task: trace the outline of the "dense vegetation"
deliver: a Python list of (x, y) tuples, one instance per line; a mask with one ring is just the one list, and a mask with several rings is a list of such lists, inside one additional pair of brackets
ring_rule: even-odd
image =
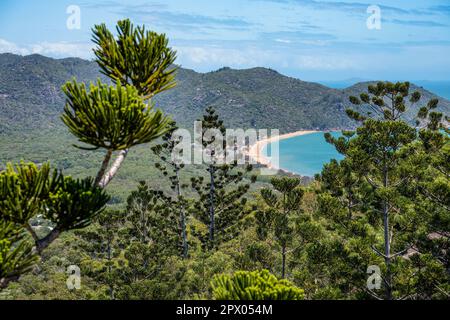
[[(161, 112), (154, 110), (149, 99), (158, 94), (162, 104), (174, 90), (174, 53), (163, 36), (132, 25), (128, 20), (118, 22), (116, 39), (102, 24), (94, 28), (96, 62), (109, 81), (101, 79), (88, 90), (78, 78), (63, 85), (66, 105), (62, 113), (62, 122), (79, 141), (62, 138), (58, 141), (72, 141), (76, 147), (60, 146), (66, 157), (74, 157), (70, 150), (79, 147), (90, 167), (77, 169), (76, 179), (46, 163), (37, 165), (30, 163), (8, 164), (0, 174), (0, 297), (6, 299), (374, 299), (448, 299), (450, 294), (449, 246), (450, 242), (450, 144), (446, 103), (425, 96), (408, 83), (378, 82), (348, 99), (352, 107), (345, 110), (350, 119), (354, 130), (343, 131), (339, 139), (327, 134), (325, 139), (344, 155), (344, 160), (330, 162), (310, 185), (304, 186), (298, 177), (277, 176), (267, 181), (253, 167), (221, 163), (210, 139), (202, 142), (211, 151), (211, 162), (195, 167), (181, 165), (169, 157), (175, 142), (171, 134), (177, 125)], [(201, 119), (204, 129), (222, 130), (241, 121), (257, 126), (261, 123), (226, 117), (227, 103), (218, 111), (200, 106), (200, 114), (181, 109), (171, 113), (183, 112), (186, 120)], [(213, 78), (224, 74), (228, 88), (239, 86), (246, 93), (266, 89), (261, 81), (230, 79), (237, 71), (226, 69), (207, 75)], [(78, 266), (81, 272), (81, 288), (70, 289), (66, 284), (68, 266)], [(136, 186), (121, 185), (127, 199), (120, 205), (120, 198), (109, 198), (116, 187), (132, 179)], [(307, 122), (315, 118), (297, 110), (295, 115)], [(9, 124), (2, 133), (15, 130), (11, 115), (7, 115)], [(26, 158), (28, 139), (16, 155)], [(284, 122), (284, 130), (291, 130), (296, 117), (290, 116), (290, 122)], [(286, 91), (291, 80), (287, 78), (276, 86)], [(252, 69), (275, 77), (280, 76), (271, 70)], [(131, 170), (125, 166), (133, 158), (139, 165)], [(57, 167), (66, 165), (69, 170), (72, 163), (57, 162)], [(282, 97), (270, 91), (265, 98)], [(123, 181), (118, 171), (130, 175)], [(54, 159), (50, 149), (45, 151), (50, 159)], [(297, 123), (294, 128), (312, 125)]]

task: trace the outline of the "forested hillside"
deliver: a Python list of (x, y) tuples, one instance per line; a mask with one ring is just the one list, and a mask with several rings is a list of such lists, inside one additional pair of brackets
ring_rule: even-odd
[[(289, 132), (304, 129), (324, 129), (352, 127), (354, 123), (345, 115), (345, 109), (348, 104), (348, 96), (367, 90), (368, 83), (360, 83), (344, 90), (337, 90), (315, 83), (307, 82), (284, 76), (273, 70), (262, 68), (256, 68), (244, 70), (234, 70), (226, 67), (211, 73), (198, 73), (192, 70), (180, 68), (177, 75), (177, 87), (156, 97), (155, 102), (157, 107), (170, 114), (181, 126), (192, 128), (193, 122), (199, 118), (207, 106), (213, 106), (230, 127), (276, 128), (283, 132)], [(0, 54), (0, 135), (13, 136), (31, 132), (35, 129), (43, 130), (61, 127), (59, 116), (64, 104), (64, 97), (60, 88), (67, 80), (73, 77), (82, 82), (94, 81), (99, 77), (104, 78), (98, 71), (96, 63), (74, 58), (57, 60), (38, 55), (20, 56), (9, 54)], [(411, 118), (416, 114), (420, 105), (435, 96), (431, 93), (412, 85), (411, 90), (419, 89), (424, 98), (414, 107), (406, 114)], [(440, 108), (450, 108), (450, 102), (440, 97)]]

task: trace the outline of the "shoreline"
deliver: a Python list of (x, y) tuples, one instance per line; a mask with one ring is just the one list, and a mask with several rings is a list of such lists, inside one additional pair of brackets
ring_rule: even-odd
[(299, 136), (307, 135), (315, 133), (323, 132), (324, 131), (312, 130), (302, 130), (294, 132), (285, 134), (261, 140), (257, 142), (249, 148), (248, 156), (252, 159), (257, 163), (265, 166), (270, 169), (277, 170), (287, 171), (281, 168), (275, 167), (270, 161), (263, 153), (264, 149), (267, 145), (276, 141), (279, 141), (294, 137)]

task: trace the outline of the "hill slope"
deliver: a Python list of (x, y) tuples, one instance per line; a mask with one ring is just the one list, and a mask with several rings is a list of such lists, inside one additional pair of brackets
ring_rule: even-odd
[[(302, 129), (324, 129), (348, 127), (352, 124), (346, 116), (345, 111), (349, 95), (354, 95), (366, 90), (368, 83), (360, 83), (344, 90), (333, 89), (316, 83), (307, 82), (284, 76), (270, 69), (258, 68), (243, 70), (234, 70), (226, 67), (211, 73), (198, 73), (191, 70), (180, 68), (177, 76), (178, 86), (174, 89), (159, 95), (155, 100), (157, 106), (172, 115), (181, 126), (191, 128), (207, 106), (214, 106), (230, 127), (278, 128), (282, 132), (296, 131)], [(60, 89), (65, 82), (73, 77), (83, 82), (94, 81), (100, 76), (96, 63), (74, 58), (57, 60), (37, 55), (32, 55), (23, 57), (11, 54), (0, 54), (0, 133), (14, 134), (32, 131), (49, 129), (61, 126), (59, 116), (64, 104), (64, 97)], [(412, 87), (421, 91), (425, 101), (435, 95), (425, 90), (414, 86)], [(441, 98), (441, 108), (450, 108), (450, 102)], [(413, 109), (411, 116), (417, 112)]]
[[(282, 132), (313, 128), (339, 128), (352, 126), (344, 112), (349, 95), (355, 95), (367, 89), (367, 83), (362, 83), (343, 90), (336, 90), (314, 83), (306, 82), (284, 76), (272, 70), (261, 68), (238, 70), (224, 68), (215, 72), (202, 74), (186, 69), (180, 69), (178, 75), (178, 87), (157, 97), (156, 102), (157, 106), (170, 113), (179, 124), (187, 128), (192, 128), (194, 121), (199, 118), (206, 107), (211, 105), (217, 108), (228, 127), (278, 128)], [(39, 162), (50, 161), (55, 166), (76, 177), (95, 176), (103, 157), (103, 150), (92, 152), (77, 149), (71, 146), (76, 140), (63, 125), (59, 117), (64, 105), (64, 97), (60, 89), (65, 82), (73, 77), (86, 82), (97, 79), (100, 75), (94, 62), (73, 58), (58, 60), (36, 55), (22, 57), (10, 54), (0, 54), (0, 169), (9, 161), (16, 162), (20, 160)], [(139, 180), (151, 181), (156, 186), (167, 187), (157, 170), (153, 168), (155, 159), (148, 145), (135, 147), (107, 191), (113, 196), (113, 203), (122, 203), (131, 189), (135, 188)], [(184, 178), (188, 182), (190, 176), (199, 174), (199, 169), (190, 165)], [(442, 99), (441, 108), (450, 108), (450, 103)], [(421, 90), (426, 98), (433, 96), (431, 93)]]

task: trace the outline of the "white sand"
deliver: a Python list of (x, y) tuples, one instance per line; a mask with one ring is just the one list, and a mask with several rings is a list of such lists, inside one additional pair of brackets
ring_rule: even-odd
[(249, 151), (249, 155), (252, 159), (258, 163), (266, 166), (270, 169), (279, 169), (272, 165), (270, 161), (263, 153), (264, 148), (269, 144), (276, 141), (280, 141), (286, 139), (297, 136), (300, 136), (319, 132), (321, 131), (307, 130), (298, 131), (291, 133), (281, 135), (269, 138), (259, 141), (250, 147)]

